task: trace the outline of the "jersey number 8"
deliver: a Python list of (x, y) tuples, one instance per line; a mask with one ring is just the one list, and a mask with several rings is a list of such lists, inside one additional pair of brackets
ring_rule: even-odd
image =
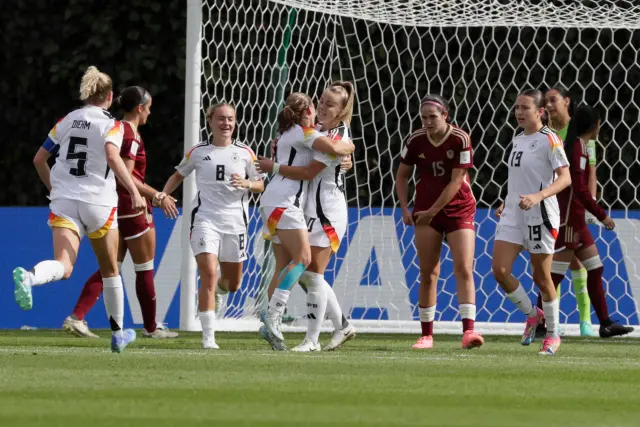
[(217, 165), (216, 168), (216, 180), (219, 181), (224, 181), (225, 175), (225, 166), (223, 165)]

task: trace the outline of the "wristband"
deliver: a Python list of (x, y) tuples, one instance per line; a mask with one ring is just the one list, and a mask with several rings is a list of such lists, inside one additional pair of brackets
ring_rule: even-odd
[(274, 163), (273, 166), (273, 174), (279, 174), (280, 164), (276, 163)]

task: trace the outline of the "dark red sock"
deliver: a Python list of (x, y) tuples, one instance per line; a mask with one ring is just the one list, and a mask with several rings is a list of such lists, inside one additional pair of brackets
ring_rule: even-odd
[(427, 322), (425, 322), (421, 321), (422, 336), (432, 336), (433, 334), (433, 321)]
[(466, 318), (463, 318), (462, 321), (463, 328), (463, 332), (465, 332), (468, 330), (474, 330), (474, 326), (475, 320)]
[(590, 300), (592, 305), (601, 325), (609, 325), (610, 321), (604, 288), (602, 282), (603, 267), (599, 267), (587, 272), (587, 288)]
[(88, 279), (83, 288), (73, 312), (73, 315), (79, 320), (84, 320), (84, 318), (98, 300), (102, 292), (103, 284), (100, 271), (98, 270)]
[(143, 318), (144, 327), (149, 334), (156, 330), (156, 297), (154, 283), (154, 270), (147, 270), (145, 271), (136, 271), (136, 293), (140, 305)]

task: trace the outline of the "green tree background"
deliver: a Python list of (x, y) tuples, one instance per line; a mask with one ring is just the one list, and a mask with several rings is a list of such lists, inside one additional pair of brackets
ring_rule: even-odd
[[(351, 206), (396, 206), (393, 178), (402, 144), (418, 125), (419, 100), (426, 92), (439, 93), (451, 100), (454, 123), (470, 132), (475, 147), (473, 189), (480, 206), (495, 206), (507, 179), (504, 160), (515, 128), (510, 108), (519, 90), (529, 87), (545, 89), (560, 83), (571, 91), (576, 102), (584, 101), (599, 107), (605, 119), (599, 141), (598, 176), (607, 205), (617, 208), (640, 208), (637, 181), (640, 171), (638, 156), (640, 91), (640, 32), (623, 29), (525, 28), (488, 27), (456, 28), (409, 28), (300, 11), (296, 15), (284, 69), (277, 65), (291, 11), (284, 6), (261, 0), (210, 0), (204, 4), (203, 83), (203, 105), (224, 100), (238, 104), (238, 137), (263, 154), (272, 135), (272, 116), (280, 101), (279, 92), (304, 91), (317, 98), (328, 81), (339, 79), (351, 80), (356, 84), (357, 98), (352, 130), (356, 144), (355, 165), (346, 182)], [(148, 170), (148, 183), (160, 187), (182, 156), (186, 1), (133, 0), (129, 2), (74, 0), (52, 2), (8, 0), (0, 3), (0, 20), (5, 41), (0, 88), (4, 106), (0, 118), (4, 133), (1, 205), (45, 205), (45, 188), (40, 183), (30, 161), (55, 121), (76, 106), (79, 78), (88, 65), (95, 65), (112, 76), (117, 89), (136, 84), (146, 86), (155, 98), (149, 124), (141, 129), (151, 160)], [(277, 82), (286, 74), (284, 87)]]

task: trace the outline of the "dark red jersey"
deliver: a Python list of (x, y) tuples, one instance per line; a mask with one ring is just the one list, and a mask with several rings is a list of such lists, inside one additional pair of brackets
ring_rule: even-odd
[(573, 227), (575, 229), (579, 229), (586, 226), (585, 213), (585, 209), (592, 213), (599, 221), (603, 221), (607, 215), (604, 209), (598, 205), (592, 196), (588, 188), (589, 172), (590, 165), (588, 156), (587, 145), (578, 138), (573, 145), (572, 153), (566, 153), (570, 158), (570, 172), (572, 184), (557, 195), (560, 211), (561, 225)]
[[(123, 159), (130, 159), (134, 161), (134, 168), (132, 174), (134, 178), (144, 183), (146, 170), (147, 160), (144, 144), (139, 134), (130, 123), (123, 121), (124, 131), (123, 141), (120, 154)], [(118, 205), (118, 213), (119, 217), (124, 217), (139, 214), (131, 209), (131, 198), (128, 191), (117, 181)], [(148, 209), (151, 210), (150, 202), (148, 202)]]
[[(401, 154), (401, 161), (405, 164), (415, 166), (418, 173), (419, 181), (416, 186), (416, 192), (414, 212), (428, 210), (437, 200), (445, 188), (451, 181), (453, 169), (462, 168), (467, 169), (473, 167), (473, 159), (471, 141), (468, 133), (450, 124), (449, 129), (440, 141), (434, 141), (425, 129), (420, 129), (411, 135)], [(448, 217), (462, 219), (471, 219), (475, 216), (476, 202), (471, 189), (468, 173), (465, 173), (465, 177), (461, 188), (449, 203), (442, 210)]]

